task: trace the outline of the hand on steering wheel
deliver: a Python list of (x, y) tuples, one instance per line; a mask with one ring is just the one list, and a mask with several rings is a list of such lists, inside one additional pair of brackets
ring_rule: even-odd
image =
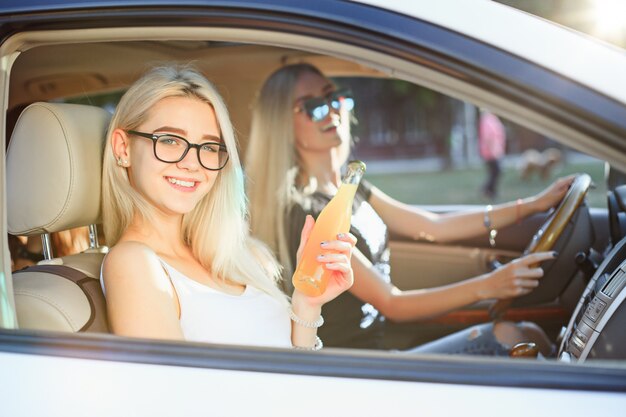
[(556, 258), (556, 252), (537, 252), (521, 257), (501, 266), (484, 277), (485, 288), (479, 295), (484, 299), (507, 299), (527, 294), (536, 288), (539, 284), (539, 279), (543, 277), (544, 273), (543, 269), (538, 265), (542, 262)]
[(560, 178), (555, 181), (548, 187), (538, 194), (533, 197), (535, 206), (538, 212), (542, 212), (546, 211), (558, 205), (563, 199), (572, 184), (576, 178), (576, 175), (569, 175), (569, 176)]
[[(584, 198), (592, 183), (589, 175), (585, 174), (580, 174), (575, 177), (563, 199), (558, 206), (547, 219), (534, 235), (526, 249), (523, 255), (551, 251), (574, 214), (583, 202)], [(496, 319), (502, 316), (511, 303), (513, 299), (506, 299), (496, 302), (490, 309), (490, 315), (492, 319)], [(558, 191), (564, 185), (558, 181), (552, 186), (538, 196), (539, 199), (543, 198), (544, 201), (550, 201), (549, 194), (551, 190)]]
[(584, 198), (592, 183), (590, 176), (587, 174), (578, 174), (572, 183), (567, 193), (553, 213), (548, 218), (535, 234), (524, 252), (525, 254), (543, 251), (548, 251), (552, 249), (568, 223), (578, 208), (583, 203)]

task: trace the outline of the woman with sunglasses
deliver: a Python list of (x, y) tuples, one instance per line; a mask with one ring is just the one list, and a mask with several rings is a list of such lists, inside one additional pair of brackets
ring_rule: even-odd
[[(134, 84), (122, 98), (110, 123), (104, 152), (103, 171), (103, 217), (106, 240), (112, 247), (103, 264), (102, 279), (112, 331), (119, 335), (150, 338), (188, 340), (215, 343), (317, 349), (322, 346), (316, 331), (323, 322), (320, 314), (322, 305), (348, 288), (352, 282), (352, 272), (349, 263), (354, 237), (345, 235), (329, 243), (332, 253), (319, 261), (334, 273), (329, 293), (316, 300), (295, 291), (289, 301), (278, 287), (279, 270), (275, 260), (261, 243), (250, 238), (247, 224), (243, 177), (233, 130), (225, 105), (214, 87), (200, 74), (190, 68), (162, 67), (150, 71)], [(315, 221), (308, 219), (302, 231), (302, 240), (306, 240)]]
[[(352, 261), (356, 281), (350, 290), (324, 306), (325, 326), (320, 332), (327, 345), (370, 348), (381, 348), (385, 317), (396, 322), (417, 320), (437, 316), (484, 299), (503, 299), (528, 294), (537, 284), (543, 272), (536, 264), (555, 258), (555, 253), (536, 253), (516, 260), (490, 273), (447, 286), (425, 290), (401, 291), (391, 283), (387, 231), (409, 238), (443, 242), (485, 234), (487, 228), (495, 229), (507, 226), (528, 215), (547, 210), (557, 204), (566, 192), (573, 178), (565, 178), (557, 181), (538, 196), (492, 207), (485, 212), (439, 215), (404, 205), (363, 181), (357, 192), (353, 212), (351, 232), (358, 240)], [(348, 92), (339, 90), (316, 68), (306, 63), (283, 67), (270, 76), (263, 86), (253, 111), (252, 128), (246, 163), (253, 234), (271, 247), (289, 275), (294, 269), (298, 230), (308, 215), (316, 217), (336, 192), (340, 181), (340, 169), (348, 159), (350, 144), (350, 111), (355, 103)], [(542, 330), (534, 324), (498, 322), (474, 327), (414, 349), (422, 352), (431, 351), (452, 353), (507, 354), (510, 347), (521, 341), (536, 341), (544, 354), (548, 354), (552, 346)]]

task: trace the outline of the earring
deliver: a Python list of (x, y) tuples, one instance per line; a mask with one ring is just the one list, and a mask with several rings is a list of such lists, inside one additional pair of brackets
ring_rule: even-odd
[(128, 162), (127, 160), (124, 160), (120, 157), (118, 157), (117, 160), (117, 165), (123, 167), (127, 166)]

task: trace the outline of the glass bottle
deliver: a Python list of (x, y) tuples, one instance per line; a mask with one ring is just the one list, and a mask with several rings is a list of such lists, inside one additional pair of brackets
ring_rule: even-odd
[(336, 240), (339, 233), (348, 233), (350, 229), (353, 199), (366, 168), (365, 164), (361, 161), (350, 161), (347, 166), (347, 170), (337, 193), (324, 208), (319, 215), (305, 247), (300, 261), (292, 279), (294, 287), (308, 296), (319, 296), (325, 292), (329, 279), (334, 271), (326, 269), (316, 258), (323, 252), (320, 244), (324, 241)]

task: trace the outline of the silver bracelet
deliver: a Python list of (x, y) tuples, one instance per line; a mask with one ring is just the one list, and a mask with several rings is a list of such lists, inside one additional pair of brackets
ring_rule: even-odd
[(484, 212), (483, 223), (486, 229), (489, 230), (491, 229), (491, 219), (490, 214), (493, 209), (492, 205), (487, 205)]
[(496, 242), (495, 241), (498, 232), (496, 228), (492, 228), (492, 223), (490, 215), (493, 209), (492, 205), (486, 205), (483, 220), (484, 225), (488, 232), (489, 242), (491, 247), (495, 247)]
[(318, 319), (315, 321), (306, 321), (297, 316), (291, 307), (288, 310), (290, 318), (294, 323), (303, 327), (310, 328), (317, 328), (321, 327), (324, 323), (324, 320), (321, 314)]
[(312, 347), (305, 347), (297, 346), (293, 345), (293, 348), (297, 350), (317, 351), (321, 350), (323, 347), (323, 343), (319, 336), (316, 336), (316, 341), (314, 346)]

